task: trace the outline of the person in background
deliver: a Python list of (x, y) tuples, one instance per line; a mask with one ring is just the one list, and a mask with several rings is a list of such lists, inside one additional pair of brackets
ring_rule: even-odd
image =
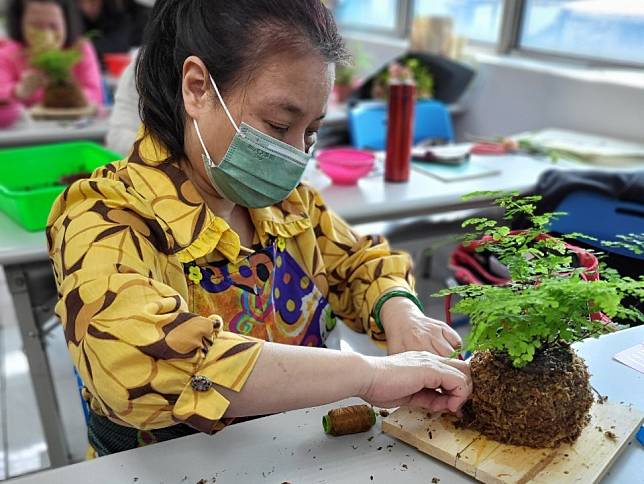
[(106, 147), (112, 151), (125, 155), (130, 151), (136, 139), (137, 132), (141, 124), (138, 108), (139, 104), (139, 96), (136, 89), (135, 76), (135, 70), (136, 58), (134, 57), (130, 63), (120, 76), (114, 96), (114, 102), (108, 123), (108, 131), (105, 141)]
[(17, 100), (28, 107), (42, 100), (47, 80), (42, 73), (30, 66), (30, 54), (35, 49), (79, 48), (81, 59), (72, 69), (73, 75), (90, 103), (101, 105), (103, 97), (100, 69), (96, 55), (91, 43), (82, 38), (80, 17), (75, 0), (11, 0), (8, 7), (7, 26), (9, 38), (0, 40), (0, 100)]
[(140, 46), (143, 32), (149, 16), (150, 9), (142, 4), (131, 0), (77, 0), (82, 16), (84, 32), (91, 37), (94, 46), (101, 60), (106, 53), (124, 53), (129, 52), (131, 48)]
[[(300, 181), (310, 160), (334, 81), (335, 64), (346, 61), (346, 50), (330, 12), (317, 0), (158, 0), (153, 10), (135, 71), (143, 126), (127, 158), (96, 170), (91, 177), (74, 183), (55, 203), (48, 219), (47, 240), (60, 297), (55, 310), (63, 325), (70, 355), (82, 378), (89, 403), (88, 438), (96, 454), (105, 455), (202, 431), (211, 435), (237, 419), (338, 401), (354, 395), (380, 407), (410, 405), (437, 412), (458, 411), (473, 390), (467, 363), (450, 357), (462, 341), (444, 322), (427, 318), (414, 291), (410, 256), (391, 250), (383, 236), (360, 236), (325, 204), (319, 192)], [(325, 348), (337, 320), (386, 344), (389, 356), (373, 357)]]

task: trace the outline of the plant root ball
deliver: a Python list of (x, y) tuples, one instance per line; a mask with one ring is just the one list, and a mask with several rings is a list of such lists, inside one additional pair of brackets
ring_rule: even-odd
[(537, 352), (533, 361), (521, 369), (514, 368), (507, 356), (486, 351), (476, 353), (471, 360), (471, 370), (474, 387), (472, 398), (463, 409), (463, 425), (478, 431), (490, 438), (503, 443), (537, 448), (556, 447), (563, 443), (573, 443), (590, 420), (589, 411), (594, 400), (589, 383), (589, 373), (583, 361), (568, 347), (553, 347), (546, 350)]
[(46, 89), (43, 101), (43, 105), (48, 108), (83, 108), (88, 104), (84, 94), (79, 85), (75, 82), (68, 82), (49, 85)]

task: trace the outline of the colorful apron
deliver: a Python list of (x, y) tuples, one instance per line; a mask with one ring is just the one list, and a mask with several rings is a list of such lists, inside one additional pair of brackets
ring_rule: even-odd
[(189, 301), (190, 311), (202, 315), (219, 314), (224, 321), (225, 330), (273, 342), (293, 345), (323, 347), (328, 333), (336, 326), (336, 319), (327, 300), (319, 291), (312, 280), (290, 254), (279, 247), (285, 246), (280, 238), (277, 242), (257, 251), (237, 264), (226, 262), (198, 266), (196, 262), (186, 265), (185, 270), (189, 283)]
[[(292, 256), (284, 250), (284, 241), (280, 239), (266, 247), (260, 249), (236, 264), (225, 261), (198, 265), (194, 262), (183, 266), (188, 282), (189, 297), (188, 304), (191, 312), (205, 316), (217, 314), (223, 318), (225, 330), (273, 342), (293, 345), (323, 347), (328, 333), (336, 326), (336, 319), (327, 300), (320, 292), (311, 279)], [(88, 427), (89, 442), (96, 455), (101, 456), (196, 433), (195, 429), (183, 424), (161, 429), (147, 431), (121, 426), (103, 417), (90, 412)], [(246, 420), (242, 419), (227, 419), (226, 424)]]

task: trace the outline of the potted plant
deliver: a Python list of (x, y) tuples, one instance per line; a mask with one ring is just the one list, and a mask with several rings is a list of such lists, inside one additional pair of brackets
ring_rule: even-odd
[[(516, 193), (478, 192), (466, 197), (497, 197), (495, 203), (506, 211), (501, 221), (484, 218), (470, 218), (463, 225), (474, 229), (463, 244), (475, 253), (487, 251), (506, 267), (510, 276), (505, 283), (497, 285), (462, 285), (441, 291), (436, 295), (461, 298), (451, 311), (470, 316), (473, 332), (466, 338), (465, 351), (472, 351), (471, 370), (474, 388), (471, 400), (464, 406), (462, 424), (502, 443), (535, 447), (555, 447), (563, 443), (575, 441), (588, 421), (593, 398), (587, 367), (571, 348), (573, 342), (615, 330), (607, 318), (619, 316), (634, 321), (644, 321), (644, 316), (638, 310), (621, 306), (622, 299), (627, 296), (644, 297), (644, 276), (638, 280), (621, 277), (614, 271), (597, 264), (595, 256), (568, 243), (566, 239), (582, 236), (577, 233), (555, 238), (546, 234), (549, 222), (560, 213), (534, 214), (539, 196), (518, 197)], [(508, 225), (518, 215), (531, 221), (531, 228), (513, 232)], [(624, 244), (637, 248), (631, 239)]]
[(336, 75), (334, 87), (335, 100), (340, 103), (346, 102), (349, 97), (359, 84), (359, 73), (367, 69), (371, 62), (369, 55), (365, 51), (360, 43), (353, 45), (353, 53), (351, 62), (347, 62), (336, 66)]
[(355, 76), (355, 67), (348, 65), (340, 65), (336, 67), (336, 75), (334, 89), (335, 98), (338, 103), (343, 103), (347, 100), (354, 88)]
[(416, 86), (416, 96), (417, 100), (430, 99), (434, 96), (434, 79), (432, 75), (425, 65), (418, 59), (414, 57), (410, 57), (401, 62), (395, 62), (389, 65), (375, 80), (372, 87), (372, 98), (387, 98), (389, 81), (394, 77), (413, 80)]
[(87, 101), (83, 92), (72, 76), (72, 68), (80, 59), (81, 53), (76, 49), (50, 49), (39, 52), (34, 55), (31, 60), (32, 65), (43, 73), (47, 78), (48, 82), (45, 90), (43, 106), (47, 108), (83, 108), (87, 106)]

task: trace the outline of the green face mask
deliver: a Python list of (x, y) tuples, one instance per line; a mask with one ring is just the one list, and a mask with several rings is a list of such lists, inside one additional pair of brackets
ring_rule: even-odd
[(214, 89), (228, 118), (236, 131), (224, 157), (219, 163), (215, 163), (210, 156), (200, 132), (197, 121), (193, 119), (194, 125), (203, 150), (202, 158), (207, 173), (214, 187), (220, 195), (237, 204), (249, 208), (264, 208), (281, 202), (295, 189), (300, 182), (311, 156), (252, 127), (244, 122), (238, 127), (223, 100), (214, 80), (210, 77)]

